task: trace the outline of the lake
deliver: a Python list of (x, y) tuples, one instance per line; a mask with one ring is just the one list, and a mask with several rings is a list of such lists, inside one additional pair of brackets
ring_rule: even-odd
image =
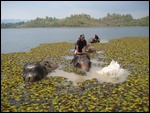
[(149, 26), (147, 27), (93, 27), (87, 28), (77, 27), (55, 28), (32, 28), (6, 29), (1, 29), (1, 53), (23, 52), (27, 52), (31, 50), (30, 49), (35, 47), (39, 45), (40, 44), (46, 43), (65, 42), (72, 42), (72, 43), (76, 42), (77, 38), (80, 34), (84, 34), (85, 35), (85, 39), (88, 41), (89, 38), (94, 37), (94, 34), (97, 34), (99, 37), (102, 43), (108, 42), (111, 39), (126, 37), (136, 37), (134, 36), (141, 37), (149, 37)]

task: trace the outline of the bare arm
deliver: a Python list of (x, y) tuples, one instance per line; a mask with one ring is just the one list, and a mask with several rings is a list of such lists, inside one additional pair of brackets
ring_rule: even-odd
[(83, 47), (83, 52), (86, 52), (86, 46)]
[(78, 53), (78, 45), (76, 45), (76, 49)]

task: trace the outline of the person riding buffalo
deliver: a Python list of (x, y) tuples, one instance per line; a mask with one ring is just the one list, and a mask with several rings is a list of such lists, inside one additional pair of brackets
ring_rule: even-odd
[(91, 63), (89, 55), (86, 53), (86, 50), (87, 42), (86, 42), (84, 34), (82, 34), (77, 42), (76, 46), (76, 50), (74, 56), (74, 57), (71, 62), (70, 64), (73, 64), (75, 67), (80, 68), (82, 68), (80, 69), (84, 72), (90, 71), (89, 70), (91, 66)]
[(95, 38), (96, 41), (100, 42), (100, 40), (97, 34), (94, 34)]
[(85, 37), (83, 33), (81, 36), (80, 34), (80, 38), (77, 42), (76, 47), (76, 54), (81, 54), (85, 53), (86, 46), (87, 44), (87, 40), (86, 42)]

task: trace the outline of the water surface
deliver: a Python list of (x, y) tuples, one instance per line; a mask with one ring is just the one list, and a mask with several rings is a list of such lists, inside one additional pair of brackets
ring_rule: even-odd
[(84, 34), (85, 35), (85, 39), (87, 40), (92, 37), (94, 37), (95, 32), (99, 37), (102, 43), (105, 42), (109, 41), (111, 39), (124, 37), (129, 36), (129, 37), (138, 36), (142, 37), (147, 36), (149, 37), (149, 27), (100, 27), (84, 28), (80, 27), (82, 28), (33, 28), (7, 29), (1, 29), (1, 53), (21, 52), (26, 52), (30, 51), (30, 49), (35, 47), (39, 45), (40, 44), (46, 43), (65, 42), (72, 42), (72, 43), (76, 42), (77, 38), (80, 34)]

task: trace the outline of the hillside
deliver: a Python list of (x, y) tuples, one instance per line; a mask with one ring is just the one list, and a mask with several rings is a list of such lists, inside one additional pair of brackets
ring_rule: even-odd
[(29, 20), (25, 19), (1, 19), (1, 24), (4, 23), (14, 23), (23, 22), (27, 22)]
[(97, 19), (93, 18), (89, 15), (85, 14), (75, 14), (70, 16), (63, 19), (58, 19), (54, 17), (53, 18), (51, 17), (46, 16), (45, 18), (39, 18), (37, 17), (36, 19), (25, 22), (13, 23), (3, 23), (1, 24), (1, 28), (26, 28), (43, 27), (93, 27), (110, 26), (149, 26), (149, 16), (141, 18), (142, 19), (135, 19), (129, 14), (124, 15), (116, 14), (115, 13), (111, 14), (108, 13), (106, 17), (101, 18)]

